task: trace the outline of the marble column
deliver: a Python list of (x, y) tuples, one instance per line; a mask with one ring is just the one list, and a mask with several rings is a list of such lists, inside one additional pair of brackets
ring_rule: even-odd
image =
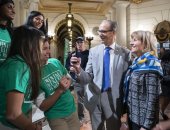
[(14, 25), (15, 26), (19, 26), (21, 24), (20, 21), (20, 1), (18, 0), (14, 0), (15, 8), (15, 16), (13, 21)]
[(38, 6), (39, 0), (14, 0), (15, 6), (15, 14), (16, 12), (15, 17), (13, 21), (14, 25), (15, 26), (19, 26), (25, 23), (25, 22), (30, 11), (34, 10), (38, 10)]
[(107, 19), (107, 20), (111, 20), (114, 21), (115, 20), (115, 16), (116, 10), (115, 12), (116, 9), (112, 7), (112, 8), (109, 9), (108, 13), (105, 14), (105, 15)]
[(127, 7), (128, 7), (130, 3), (127, 1), (117, 1), (113, 6), (116, 10), (116, 20), (118, 24), (117, 35), (117, 41), (116, 39), (117, 43), (118, 43), (123, 46), (127, 46), (128, 42), (127, 44), (127, 19), (128, 21), (127, 16)]
[(28, 9), (29, 7), (29, 0), (20, 0), (20, 20), (21, 24), (24, 24), (26, 22)]
[(29, 0), (30, 5), (29, 6), (29, 11), (38, 11), (38, 6), (39, 0)]

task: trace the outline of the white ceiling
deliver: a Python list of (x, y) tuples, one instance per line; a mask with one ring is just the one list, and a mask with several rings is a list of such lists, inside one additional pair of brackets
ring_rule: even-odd
[(40, 0), (39, 5), (39, 10), (49, 12), (58, 12), (62, 13), (63, 11), (63, 13), (68, 12), (68, 3), (72, 3), (71, 12), (76, 13), (87, 13), (85, 14), (89, 13), (100, 14), (105, 14), (108, 10), (113, 5), (116, 0)]

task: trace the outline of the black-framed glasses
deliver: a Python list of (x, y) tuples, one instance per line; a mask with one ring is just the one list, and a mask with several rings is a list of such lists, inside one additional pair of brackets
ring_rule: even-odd
[(114, 30), (99, 30), (96, 32), (100, 33), (104, 33), (111, 32)]

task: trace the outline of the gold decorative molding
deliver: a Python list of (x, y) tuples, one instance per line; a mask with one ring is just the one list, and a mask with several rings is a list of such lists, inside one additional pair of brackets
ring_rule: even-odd
[(130, 0), (130, 2), (137, 4), (141, 3), (143, 1), (141, 0)]
[(67, 12), (68, 8), (67, 6), (69, 1), (70, 2), (73, 3), (72, 10), (72, 12), (76, 13), (87, 14), (97, 14), (95, 15), (101, 14), (105, 14), (105, 12), (107, 12), (109, 8), (111, 8), (114, 3), (117, 0), (69, 0), (71, 1), (67, 0), (39, 0), (39, 11), (44, 12), (64, 13)]
[(28, 0), (20, 0), (20, 2), (23, 7), (23, 8), (28, 9), (30, 5), (30, 1)]

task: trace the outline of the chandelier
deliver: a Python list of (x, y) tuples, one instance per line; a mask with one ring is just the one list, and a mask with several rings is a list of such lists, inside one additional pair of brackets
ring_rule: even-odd
[(67, 26), (69, 33), (72, 29), (73, 20), (74, 18), (72, 12), (71, 14), (71, 9), (72, 3), (68, 3), (69, 9), (69, 11), (67, 15), (66, 16)]

